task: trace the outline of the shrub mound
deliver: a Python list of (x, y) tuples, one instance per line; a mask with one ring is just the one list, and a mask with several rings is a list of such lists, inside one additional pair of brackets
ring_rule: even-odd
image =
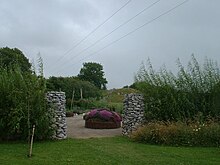
[(132, 133), (131, 138), (136, 141), (145, 143), (154, 144), (172, 145), (177, 146), (212, 146), (219, 147), (220, 145), (220, 124), (217, 122), (207, 122), (202, 124), (193, 122), (194, 123), (188, 123), (188, 124), (180, 122), (151, 122), (142, 127), (139, 128), (139, 129)]
[(121, 117), (118, 113), (111, 111), (107, 109), (93, 109), (84, 116), (85, 122), (85, 126), (86, 128), (101, 129), (108, 129), (119, 128), (121, 125), (121, 121), (122, 121)]

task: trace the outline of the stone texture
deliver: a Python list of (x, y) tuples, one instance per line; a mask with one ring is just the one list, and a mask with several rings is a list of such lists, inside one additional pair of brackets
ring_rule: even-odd
[(55, 128), (55, 131), (53, 137), (55, 139), (66, 139), (67, 137), (67, 127), (66, 118), (65, 105), (66, 101), (65, 94), (64, 92), (60, 92), (52, 91), (47, 93), (47, 101), (49, 105), (49, 111), (54, 113), (53, 124), (53, 128)]
[(141, 125), (143, 124), (145, 120), (144, 115), (144, 99), (142, 95), (140, 94), (135, 94), (131, 93), (133, 94), (127, 94), (125, 95), (124, 104), (124, 109), (122, 117), (123, 118), (122, 123), (122, 134), (126, 136), (128, 136)]

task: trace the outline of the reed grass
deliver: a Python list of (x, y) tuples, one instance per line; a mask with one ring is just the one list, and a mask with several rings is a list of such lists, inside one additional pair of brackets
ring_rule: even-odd
[(149, 59), (148, 60), (146, 65), (143, 63), (135, 77), (136, 83), (136, 87), (143, 93), (145, 97), (146, 109), (146, 116), (147, 120), (153, 120), (176, 121), (180, 120), (182, 121), (186, 121), (189, 119), (194, 119), (198, 114), (204, 119), (208, 117), (214, 117), (218, 118), (220, 115), (220, 105), (218, 100), (220, 99), (220, 70), (217, 63), (211, 60), (206, 58), (204, 64), (200, 64), (192, 54), (191, 62), (190, 60), (186, 68), (181, 63), (179, 59), (177, 61), (178, 70), (177, 74), (171, 73), (173, 72), (167, 70), (166, 67), (162, 67), (159, 71), (155, 71)]

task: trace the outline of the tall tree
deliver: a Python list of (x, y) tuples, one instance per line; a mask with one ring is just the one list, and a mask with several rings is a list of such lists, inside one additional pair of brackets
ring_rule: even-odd
[(104, 76), (103, 66), (101, 64), (93, 62), (87, 62), (89, 63), (84, 63), (82, 68), (81, 69), (79, 75), (78, 73), (78, 77), (82, 80), (91, 82), (93, 84), (100, 89), (106, 89), (107, 80), (106, 79)]
[(20, 68), (22, 72), (30, 72), (31, 70), (31, 63), (30, 65), (29, 61), (22, 52), (22, 51), (16, 48), (10, 49), (12, 48), (5, 47), (4, 48), (0, 48), (0, 68), (10, 68), (15, 66), (15, 65), (19, 67)]

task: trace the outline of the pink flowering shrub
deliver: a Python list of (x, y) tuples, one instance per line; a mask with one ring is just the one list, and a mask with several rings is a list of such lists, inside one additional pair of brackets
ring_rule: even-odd
[(93, 110), (92, 110), (86, 114), (84, 118), (85, 120), (94, 119), (105, 121), (108, 121), (121, 122), (121, 120), (122, 120), (120, 115), (115, 112), (113, 112), (107, 109), (95, 109)]

